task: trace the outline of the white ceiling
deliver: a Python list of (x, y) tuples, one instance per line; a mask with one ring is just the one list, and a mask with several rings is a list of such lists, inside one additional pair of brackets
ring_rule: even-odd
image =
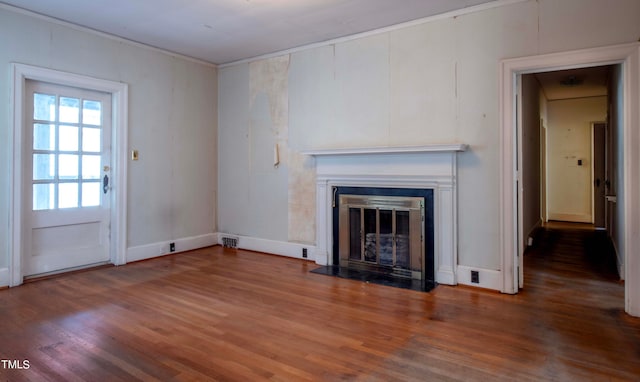
[(141, 43), (217, 64), (222, 64), (351, 35), (489, 2), (494, 0), (189, 0), (4, 0), (0, 0), (3, 3)]

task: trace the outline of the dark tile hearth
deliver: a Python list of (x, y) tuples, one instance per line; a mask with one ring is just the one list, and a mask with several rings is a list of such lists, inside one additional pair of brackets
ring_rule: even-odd
[(352, 269), (336, 266), (322, 266), (310, 271), (313, 273), (349, 279), (365, 282), (418, 291), (429, 292), (435, 287), (435, 284), (418, 280), (400, 277), (384, 273), (360, 270)]

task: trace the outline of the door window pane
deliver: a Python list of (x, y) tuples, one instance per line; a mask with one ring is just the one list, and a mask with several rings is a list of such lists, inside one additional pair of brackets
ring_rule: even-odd
[(60, 106), (59, 110), (60, 114), (59, 118), (60, 122), (73, 123), (79, 123), (80, 104), (80, 100), (76, 98), (60, 97)]
[(101, 170), (100, 165), (101, 167), (101, 157), (97, 155), (82, 155), (82, 179), (100, 179)]
[(55, 194), (55, 185), (51, 183), (46, 184), (33, 184), (33, 210), (45, 210), (54, 208)]
[(78, 208), (78, 183), (59, 183), (58, 186), (58, 195), (59, 193), (58, 206), (60, 208)]
[(33, 180), (47, 180), (54, 179), (55, 173), (55, 156), (52, 154), (33, 154)]
[(34, 124), (33, 135), (33, 149), (38, 150), (55, 150), (55, 125), (51, 124)]
[(87, 128), (83, 128), (82, 146), (82, 150), (86, 152), (101, 152), (101, 130), (98, 128)]
[(91, 207), (100, 205), (100, 199), (101, 195), (100, 190), (100, 183), (94, 182), (89, 183), (82, 183), (82, 207)]
[(38, 120), (49, 121), (55, 121), (56, 117), (56, 106), (56, 99), (55, 95), (50, 95), (44, 94), (34, 93), (34, 119)]
[(101, 102), (95, 101), (83, 100), (82, 122), (83, 124), (96, 125), (101, 125)]
[(77, 151), (79, 146), (78, 127), (74, 126), (61, 125), (59, 128), (60, 140), (59, 145), (59, 151)]
[(59, 157), (59, 170), (58, 174), (60, 179), (77, 179), (79, 174), (78, 173), (78, 155), (65, 154), (61, 154)]

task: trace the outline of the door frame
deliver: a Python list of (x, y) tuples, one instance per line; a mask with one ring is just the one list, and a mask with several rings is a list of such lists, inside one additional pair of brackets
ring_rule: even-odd
[(110, 93), (112, 101), (112, 148), (113, 190), (110, 194), (111, 200), (110, 261), (115, 265), (126, 264), (127, 220), (127, 182), (128, 94), (128, 84), (55, 70), (17, 63), (11, 63), (11, 70), (10, 125), (13, 143), (10, 155), (12, 159), (12, 174), (10, 194), (9, 258), (9, 287), (20, 285), (23, 281), (22, 262), (23, 250), (25, 246), (26, 212), (22, 192), (25, 174), (23, 170), (24, 151), (24, 110), (26, 91), (26, 81), (31, 80)]
[(640, 236), (640, 154), (637, 149), (640, 145), (640, 43), (632, 43), (620, 45), (517, 58), (500, 61), (500, 159), (500, 250), (502, 281), (501, 292), (513, 294), (518, 292), (519, 239), (518, 233), (522, 226), (522, 217), (518, 201), (522, 196), (518, 186), (519, 177), (518, 160), (521, 156), (521, 130), (518, 123), (517, 102), (520, 97), (518, 85), (521, 74), (595, 66), (622, 64), (623, 76), (624, 119), (623, 124), (623, 175), (624, 183), (621, 189), (626, 212), (624, 218), (624, 239), (619, 250), (624, 254), (625, 288), (625, 312), (635, 316), (640, 316), (640, 242), (633, 239)]

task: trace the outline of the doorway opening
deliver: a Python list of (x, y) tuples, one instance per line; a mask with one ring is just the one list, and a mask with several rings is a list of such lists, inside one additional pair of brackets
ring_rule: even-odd
[[(552, 222), (578, 223), (581, 228), (599, 229), (608, 232), (615, 230), (616, 205), (605, 200), (615, 195), (618, 168), (614, 159), (618, 157), (616, 139), (621, 128), (619, 121), (611, 117), (620, 113), (616, 106), (621, 95), (616, 93), (622, 65), (618, 64), (522, 74), (520, 78), (519, 128), (521, 137), (519, 163), (520, 178), (519, 217), (520, 222), (519, 259), (519, 289), (524, 287), (524, 255), (536, 242), (538, 231)], [(607, 225), (606, 214), (614, 216)], [(555, 224), (553, 229), (561, 229), (562, 225)], [(616, 257), (611, 252), (605, 255)], [(624, 264), (621, 258), (617, 263)]]
[[(502, 202), (500, 225), (503, 286), (502, 293), (517, 293), (521, 284), (523, 251), (527, 240), (525, 229), (523, 203), (527, 199), (524, 194), (525, 176), (523, 156), (525, 147), (522, 127), (522, 78), (528, 74), (607, 66), (612, 66), (611, 82), (609, 86), (608, 114), (604, 121), (596, 119), (589, 122), (606, 122), (613, 137), (617, 148), (607, 152), (616, 153), (615, 162), (618, 178), (608, 178), (616, 194), (609, 194), (607, 201), (613, 203), (615, 212), (605, 218), (611, 221), (604, 223), (612, 226), (610, 233), (618, 254), (621, 275), (625, 281), (625, 311), (632, 315), (640, 316), (640, 244), (632, 238), (640, 235), (640, 156), (636, 148), (640, 143), (640, 113), (637, 108), (640, 103), (639, 81), (640, 77), (640, 44), (635, 43), (623, 45), (504, 60), (501, 64), (501, 183), (500, 198)], [(569, 162), (576, 166), (580, 166), (578, 155)], [(577, 82), (576, 78), (567, 80), (569, 84)]]

